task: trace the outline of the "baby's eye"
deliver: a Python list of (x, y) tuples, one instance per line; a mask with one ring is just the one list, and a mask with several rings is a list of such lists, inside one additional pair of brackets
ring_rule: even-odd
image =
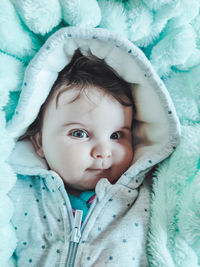
[(88, 138), (88, 136), (87, 132), (86, 132), (83, 130), (75, 130), (71, 132), (71, 135), (77, 138)]
[(117, 139), (121, 138), (123, 133), (119, 131), (113, 133), (112, 134), (110, 137), (112, 139)]

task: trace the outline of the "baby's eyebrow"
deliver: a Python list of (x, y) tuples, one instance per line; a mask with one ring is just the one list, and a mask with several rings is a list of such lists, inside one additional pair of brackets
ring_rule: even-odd
[(69, 122), (67, 123), (62, 124), (62, 127), (66, 127), (70, 126), (77, 125), (84, 127), (87, 126), (80, 122)]
[(131, 127), (127, 126), (125, 126), (120, 129), (125, 130), (131, 131)]

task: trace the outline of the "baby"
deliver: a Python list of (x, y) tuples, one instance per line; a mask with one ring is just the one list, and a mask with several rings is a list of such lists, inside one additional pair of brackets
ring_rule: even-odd
[(30, 266), (39, 267), (86, 267), (122, 266), (131, 267), (147, 266), (146, 247), (146, 239), (148, 226), (151, 176), (150, 172), (157, 163), (169, 156), (177, 142), (177, 122), (173, 107), (166, 90), (151, 68), (149, 63), (140, 50), (127, 41), (101, 29), (84, 30), (77, 28), (66, 27), (52, 35), (29, 65), (24, 79), (24, 83), (17, 109), (8, 129), (17, 140), (9, 162), (17, 175), (17, 182), (8, 195), (14, 203), (14, 214), (11, 222), (15, 230), (18, 241), (12, 258), (18, 267)]
[(43, 105), (40, 113), (37, 119), (29, 128), (24, 137), (30, 137), (38, 156), (45, 159), (49, 168), (57, 173), (64, 181), (67, 192), (73, 195), (79, 195), (82, 191), (93, 190), (100, 179), (106, 176), (112, 184), (116, 182), (121, 175), (127, 170), (131, 163), (133, 158), (132, 135), (133, 107), (133, 100), (130, 85), (117, 76), (103, 61), (93, 57), (88, 58), (81, 55), (80, 50), (77, 50), (70, 64), (62, 71), (53, 87), (49, 96)]

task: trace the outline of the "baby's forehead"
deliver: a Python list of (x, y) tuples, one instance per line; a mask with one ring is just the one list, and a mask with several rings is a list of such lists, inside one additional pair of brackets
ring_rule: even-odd
[(81, 122), (88, 126), (93, 126), (98, 124), (98, 123), (102, 124), (108, 128), (119, 127), (123, 125), (127, 125), (131, 124), (132, 118), (132, 107), (123, 105), (116, 99), (111, 95), (98, 88), (87, 87), (80, 91), (80, 88), (75, 88), (67, 90), (61, 90), (57, 95), (61, 93), (58, 100), (58, 106), (56, 107), (55, 99), (56, 95), (55, 95), (53, 100), (48, 107), (45, 113), (44, 120), (48, 122), (51, 126), (54, 120), (56, 125), (65, 125), (71, 122)]
[(103, 89), (91, 85), (91, 86), (78, 87), (64, 88), (60, 88), (56, 94), (54, 96), (54, 100), (56, 101), (56, 105), (57, 107), (60, 105), (65, 105), (73, 103), (77, 100), (79, 100), (79, 102), (84, 101), (88, 101), (88, 105), (95, 106), (97, 106), (105, 96), (108, 100), (113, 102), (114, 99), (112, 95), (107, 92)]

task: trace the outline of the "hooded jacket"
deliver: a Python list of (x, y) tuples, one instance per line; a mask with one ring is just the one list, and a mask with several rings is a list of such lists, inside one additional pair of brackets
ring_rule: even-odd
[(170, 155), (176, 147), (179, 140), (180, 130), (179, 124), (173, 104), (166, 88), (141, 50), (121, 35), (102, 29), (88, 29), (73, 27), (65, 27), (54, 33), (46, 42), (27, 67), (20, 97), (14, 116), (8, 124), (7, 130), (15, 140), (24, 133), (30, 124), (34, 121), (38, 114), (41, 106), (45, 101), (59, 73), (70, 61), (75, 50), (79, 48), (84, 55), (90, 53), (104, 60), (109, 65), (126, 81), (132, 84), (132, 91), (136, 106), (136, 118), (137, 124), (133, 127), (134, 151), (134, 158), (131, 166), (119, 179), (115, 184), (110, 184), (106, 177), (101, 179), (95, 187), (96, 197), (82, 226), (81, 223), (81, 211), (77, 211), (74, 219), (70, 202), (62, 180), (56, 172), (49, 170), (45, 161), (37, 156), (30, 140), (18, 141), (9, 159), (9, 163), (18, 175), (17, 183), (9, 195), (14, 202), (15, 212), (12, 221), (18, 239), (18, 243), (14, 256), (18, 266), (78, 266), (132, 266), (147, 266), (147, 260), (145, 246), (149, 214), (150, 192), (149, 182), (145, 179), (147, 173), (158, 163)]

